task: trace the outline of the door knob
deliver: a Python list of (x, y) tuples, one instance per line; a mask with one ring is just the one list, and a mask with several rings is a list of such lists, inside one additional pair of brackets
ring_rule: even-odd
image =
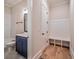
[(45, 33), (42, 33), (43, 36)]

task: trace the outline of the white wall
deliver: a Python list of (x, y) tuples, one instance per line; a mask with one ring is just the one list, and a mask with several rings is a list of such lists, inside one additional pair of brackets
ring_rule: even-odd
[[(41, 37), (40, 36), (41, 36), (41, 31), (40, 31), (40, 0), (37, 1), (37, 0), (33, 0), (33, 11), (32, 11), (32, 18), (34, 19), (32, 20), (32, 56), (34, 56), (40, 50), (41, 44), (42, 42), (41, 42)], [(40, 42), (41, 42), (41, 43)]]
[[(50, 14), (50, 20), (59, 19), (66, 18), (70, 17), (68, 16), (69, 14), (68, 15), (69, 11), (69, 4), (67, 2), (66, 4), (62, 4), (58, 6), (52, 7), (50, 11), (51, 11)], [(63, 2), (62, 1), (62, 3), (63, 3)]]
[(65, 40), (69, 41), (70, 40), (70, 36), (68, 35), (70, 35), (69, 28), (69, 4), (68, 3), (64, 3), (64, 5), (62, 1), (62, 4), (56, 6), (51, 8), (49, 12), (50, 12), (49, 15), (49, 38), (58, 39)]
[[(23, 13), (24, 10), (27, 7), (27, 2), (25, 0), (12, 7), (12, 33), (14, 35), (15, 33), (23, 33), (24, 32), (24, 13)], [(23, 23), (18, 23), (17, 25), (16, 22), (23, 22)], [(16, 32), (14, 32), (14, 30), (13, 30), (14, 28), (17, 28), (15, 29)], [(15, 24), (16, 24), (16, 25)]]
[(4, 6), (4, 40), (5, 44), (10, 41), (12, 40), (10, 40), (11, 36), (10, 37), (11, 34), (11, 8), (10, 8), (6, 6)]
[(74, 0), (70, 0), (70, 29), (71, 27), (70, 31), (71, 35), (71, 40), (70, 49), (72, 57), (72, 59), (74, 59)]

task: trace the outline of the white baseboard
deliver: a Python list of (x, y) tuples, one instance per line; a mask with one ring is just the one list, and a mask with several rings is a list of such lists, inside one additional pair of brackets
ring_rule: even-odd
[(70, 46), (70, 52), (72, 59), (74, 59), (74, 52), (72, 48)]
[(32, 59), (39, 59), (39, 58), (44, 50), (49, 44), (48, 43), (44, 45), (35, 55)]

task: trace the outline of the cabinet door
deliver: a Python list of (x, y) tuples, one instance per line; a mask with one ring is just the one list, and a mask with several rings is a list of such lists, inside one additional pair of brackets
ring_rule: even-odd
[(22, 49), (23, 51), (22, 46), (23, 44), (21, 39), (23, 39), (19, 36), (16, 36), (16, 51), (21, 54), (22, 54)]
[(27, 57), (27, 39), (26, 36), (23, 40), (23, 47), (22, 45), (23, 50), (22, 53), (23, 51), (23, 56), (26, 57)]
[(27, 57), (27, 38), (26, 37), (16, 36), (16, 51), (21, 55), (25, 57)]

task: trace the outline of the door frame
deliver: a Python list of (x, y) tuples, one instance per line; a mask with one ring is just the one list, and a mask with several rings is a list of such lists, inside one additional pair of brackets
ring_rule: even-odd
[(28, 39), (27, 42), (28, 40), (27, 46), (28, 44), (27, 51), (27, 59), (32, 59), (32, 2), (33, 4), (32, 0), (27, 0), (27, 7), (28, 11), (27, 20), (27, 25), (28, 23), (27, 27), (28, 35)]

